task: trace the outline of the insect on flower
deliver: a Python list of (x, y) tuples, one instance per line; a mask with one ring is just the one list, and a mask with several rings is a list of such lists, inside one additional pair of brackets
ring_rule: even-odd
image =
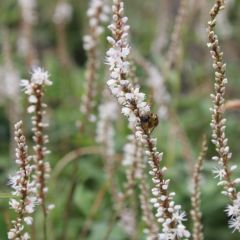
[(144, 130), (144, 132), (151, 134), (152, 132), (158, 124), (159, 123), (158, 116), (156, 114), (149, 112), (141, 116), (140, 117), (141, 125)]

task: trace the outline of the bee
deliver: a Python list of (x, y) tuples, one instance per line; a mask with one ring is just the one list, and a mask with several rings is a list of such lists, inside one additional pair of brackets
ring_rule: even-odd
[(150, 112), (145, 114), (141, 116), (140, 117), (141, 125), (144, 131), (145, 132), (149, 134), (153, 133), (152, 132), (158, 124), (159, 123), (158, 116), (155, 114)]

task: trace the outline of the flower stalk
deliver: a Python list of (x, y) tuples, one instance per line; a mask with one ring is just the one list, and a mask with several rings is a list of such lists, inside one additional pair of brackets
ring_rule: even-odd
[(37, 1), (35, 0), (18, 0), (18, 3), (21, 9), (22, 18), (21, 33), (20, 37), (18, 39), (18, 43), (17, 41), (19, 53), (24, 57), (25, 63), (28, 68), (31, 68), (38, 63), (37, 54), (36, 50), (34, 49), (33, 38), (33, 26), (36, 22), (37, 20), (37, 16), (36, 9)]
[(33, 146), (34, 154), (33, 158), (35, 166), (34, 176), (36, 183), (38, 194), (39, 204), (41, 205), (44, 217), (44, 236), (46, 240), (47, 230), (46, 220), (48, 211), (53, 207), (52, 205), (46, 206), (46, 195), (48, 191), (47, 180), (50, 175), (50, 165), (46, 158), (46, 154), (47, 156), (50, 152), (45, 145), (48, 143), (48, 136), (44, 134), (44, 129), (49, 126), (44, 121), (44, 116), (47, 112), (45, 110), (47, 106), (43, 101), (44, 91), (45, 86), (51, 85), (53, 83), (49, 80), (49, 76), (48, 72), (38, 67), (39, 68), (34, 69), (30, 80), (22, 80), (21, 84), (24, 89), (25, 94), (28, 95), (29, 106), (28, 109), (28, 113), (31, 114), (33, 138), (35, 145)]
[[(87, 54), (86, 78), (85, 94), (83, 97), (83, 102), (80, 109), (86, 120), (94, 121), (96, 117), (92, 114), (92, 110), (94, 106), (94, 98), (96, 90), (95, 89), (95, 82), (97, 78), (98, 74), (99, 66), (98, 57), (99, 53), (98, 49), (99, 39), (102, 34), (103, 34), (104, 30), (102, 24), (108, 21), (109, 8), (105, 0), (91, 0), (89, 8), (87, 12), (87, 15), (89, 19), (89, 33), (83, 37), (84, 46), (83, 46)], [(81, 128), (83, 128), (83, 124), (81, 124)]]
[(215, 81), (214, 88), (215, 92), (211, 96), (213, 102), (213, 106), (210, 110), (212, 113), (212, 119), (211, 123), (212, 133), (212, 141), (215, 146), (217, 156), (212, 157), (218, 164), (218, 168), (215, 169), (214, 172), (219, 180), (218, 185), (222, 186), (223, 188), (222, 194), (228, 197), (232, 204), (228, 206), (226, 210), (227, 213), (230, 218), (229, 223), (229, 227), (234, 229), (240, 231), (240, 194), (237, 190), (236, 186), (240, 183), (240, 178), (234, 179), (232, 173), (236, 168), (238, 166), (229, 166), (229, 162), (232, 156), (228, 142), (225, 132), (226, 124), (226, 120), (223, 115), (224, 110), (225, 98), (225, 92), (226, 86), (228, 82), (226, 74), (226, 65), (223, 59), (223, 53), (219, 44), (218, 36), (215, 32), (215, 28), (217, 23), (217, 17), (220, 11), (224, 10), (225, 4), (225, 0), (216, 0), (216, 1), (210, 12), (210, 19), (208, 23), (208, 45), (213, 61), (213, 66), (215, 77)]
[(66, 1), (61, 1), (56, 5), (55, 10), (52, 19), (56, 27), (57, 39), (57, 51), (59, 56), (60, 62), (64, 68), (64, 66), (70, 67), (71, 63), (71, 59), (67, 48), (66, 33), (66, 25), (71, 21), (72, 17), (72, 8), (71, 4)]
[(32, 180), (31, 175), (33, 170), (33, 166), (31, 165), (32, 157), (28, 155), (28, 148), (24, 134), (22, 129), (23, 125), (22, 121), (15, 124), (15, 139), (17, 147), (16, 148), (16, 163), (19, 168), (15, 175), (10, 177), (10, 184), (14, 190), (12, 193), (16, 198), (11, 198), (9, 204), (14, 210), (17, 214), (16, 220), (11, 220), (12, 226), (8, 233), (8, 239), (21, 240), (25, 240), (30, 239), (30, 235), (25, 229), (26, 225), (32, 225), (33, 219), (31, 215), (33, 214), (37, 202), (35, 182)]
[(144, 230), (145, 235), (147, 240), (157, 240), (158, 238), (159, 227), (153, 214), (153, 207), (150, 203), (149, 201), (150, 197), (149, 191), (150, 191), (148, 184), (146, 170), (146, 164), (144, 161), (144, 150), (142, 145), (138, 144), (139, 149), (141, 150), (137, 151), (143, 155), (139, 158), (142, 160), (138, 163), (138, 170), (139, 172), (137, 177), (139, 181), (139, 185), (140, 193), (139, 197), (140, 199), (140, 204), (142, 212), (142, 219), (146, 226)]
[(176, 19), (175, 18), (174, 28), (171, 36), (169, 49), (168, 50), (166, 58), (167, 58), (166, 66), (167, 72), (171, 69), (179, 55), (181, 48), (181, 36), (184, 24), (188, 10), (189, 0), (181, 0)]
[(207, 140), (205, 135), (202, 144), (201, 151), (197, 161), (195, 165), (193, 176), (193, 192), (191, 200), (192, 207), (191, 214), (193, 222), (193, 235), (192, 233), (193, 240), (203, 240), (203, 231), (202, 233), (203, 227), (201, 221), (202, 216), (200, 207), (201, 201), (200, 197), (201, 197), (200, 183), (201, 179), (201, 173), (203, 166), (203, 165), (207, 150)]
[(128, 33), (129, 27), (127, 23), (128, 18), (124, 16), (124, 5), (122, 1), (118, 0), (113, 0), (113, 23), (108, 27), (112, 32), (112, 37), (107, 38), (112, 47), (107, 52), (107, 61), (110, 71), (110, 79), (107, 83), (112, 94), (116, 97), (119, 104), (122, 108), (122, 112), (128, 119), (131, 126), (134, 126), (136, 138), (145, 146), (145, 152), (148, 157), (151, 169), (150, 174), (152, 178), (154, 186), (152, 190), (153, 195), (152, 202), (157, 210), (156, 216), (162, 227), (162, 231), (159, 235), (159, 239), (186, 239), (190, 237), (190, 233), (186, 229), (182, 222), (185, 220), (185, 214), (181, 210), (181, 206), (174, 203), (173, 199), (174, 193), (169, 193), (168, 188), (170, 180), (165, 178), (164, 173), (166, 169), (165, 167), (160, 167), (160, 163), (162, 160), (162, 153), (157, 151), (156, 143), (156, 139), (151, 137), (151, 133), (158, 123), (156, 115), (151, 112), (150, 107), (144, 100), (145, 98), (145, 94), (141, 93), (139, 88), (133, 86), (128, 79), (128, 74), (129, 66), (128, 57), (130, 52), (130, 48), (128, 42)]

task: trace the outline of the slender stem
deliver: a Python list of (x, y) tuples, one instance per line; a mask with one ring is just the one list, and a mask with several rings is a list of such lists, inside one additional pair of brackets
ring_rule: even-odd
[(201, 210), (201, 193), (200, 186), (201, 174), (206, 154), (208, 148), (207, 145), (207, 139), (205, 135), (203, 138), (201, 150), (197, 161), (195, 165), (194, 171), (193, 174), (193, 191), (191, 199), (192, 208), (191, 213), (193, 224), (193, 231), (192, 236), (193, 240), (203, 240), (203, 226), (201, 222), (201, 215), (202, 217)]
[(47, 232), (47, 212), (45, 206), (46, 205), (42, 205), (43, 213), (43, 228), (44, 236), (44, 240), (47, 240), (48, 239), (47, 235), (48, 237)]
[(82, 147), (71, 151), (64, 156), (60, 159), (55, 167), (52, 172), (52, 178), (57, 179), (61, 173), (67, 166), (67, 165), (81, 157), (85, 155), (102, 155), (102, 151), (101, 147), (92, 146), (90, 147)]

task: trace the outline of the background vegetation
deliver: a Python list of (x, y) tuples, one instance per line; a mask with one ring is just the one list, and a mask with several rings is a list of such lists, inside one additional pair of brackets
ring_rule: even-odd
[[(95, 140), (95, 123), (87, 122), (87, 130), (84, 135), (79, 135), (77, 126), (82, 117), (79, 110), (84, 89), (86, 55), (83, 49), (82, 37), (87, 31), (86, 9), (88, 4), (87, 0), (69, 0), (73, 7), (73, 18), (66, 27), (67, 48), (72, 62), (69, 66), (61, 64), (56, 50), (57, 42), (57, 36), (55, 26), (52, 22), (52, 16), (56, 2), (43, 0), (38, 3), (37, 13), (38, 21), (33, 30), (34, 43), (40, 56), (41, 64), (50, 72), (53, 85), (47, 90), (46, 101), (49, 107), (48, 116), (50, 124), (49, 133), (51, 154), (48, 158), (52, 166), (53, 176), (50, 182), (49, 201), (53, 202), (56, 206), (49, 216), (49, 239), (60, 239), (63, 227), (62, 214), (72, 175), (72, 164), (66, 165), (57, 176), (54, 175), (59, 162), (69, 151), (88, 146), (99, 147)], [(210, 140), (210, 111), (211, 101), (209, 96), (213, 88), (213, 74), (210, 55), (206, 46), (207, 36), (205, 31), (210, 5), (206, 0), (202, 8), (195, 9), (199, 1), (191, 1), (182, 30), (180, 44), (181, 50), (174, 67), (167, 77), (166, 84), (171, 96), (170, 104), (177, 114), (177, 118), (189, 144), (191, 152), (190, 153), (168, 120), (162, 120), (154, 132), (158, 139), (159, 149), (164, 152), (164, 163), (169, 169), (168, 175), (172, 180), (171, 189), (177, 192), (177, 200), (184, 205), (186, 211), (190, 211), (191, 178), (186, 160), (186, 155), (193, 156), (196, 160), (200, 147), (203, 134), (207, 134)], [(169, 1), (169, 9), (165, 8), (164, 1), (155, 0), (147, 1), (132, 0), (126, 2), (127, 13), (131, 27), (131, 42), (135, 49), (148, 60), (152, 62), (162, 70), (166, 59), (170, 38), (179, 4), (178, 0)], [(75, 160), (79, 166), (78, 183), (73, 202), (69, 224), (68, 239), (81, 239), (80, 234), (93, 204), (106, 181), (106, 177), (103, 168), (103, 159), (97, 155), (87, 155)], [(209, 141), (209, 149), (204, 168), (202, 184), (202, 208), (205, 240), (231, 240), (238, 239), (238, 233), (231, 234), (226, 224), (227, 220), (224, 210), (226, 199), (222, 196), (211, 171), (215, 167), (210, 157), (215, 153), (212, 145)], [(227, 99), (239, 98), (240, 86), (239, 78), (240, 74), (239, 62), (240, 56), (240, 1), (230, 1), (226, 15), (218, 29), (228, 67), (227, 71), (229, 82), (227, 93)], [(9, 101), (2, 94), (0, 101), (0, 238), (5, 240), (10, 216), (8, 201), (2, 193), (9, 193), (11, 189), (7, 185), (8, 177), (14, 168), (14, 162), (10, 155), (10, 128), (8, 116), (9, 108)], [(21, 16), (19, 8), (15, 0), (1, 0), (0, 5), (0, 27), (8, 30), (13, 62), (21, 77), (28, 79), (30, 70), (25, 64), (17, 50), (16, 44), (19, 34)], [(111, 196), (107, 190), (102, 202), (93, 217), (93, 221), (86, 239), (92, 240), (103, 239), (111, 223), (111, 216), (113, 210)], [(233, 161), (238, 162), (240, 154), (239, 141), (240, 132), (239, 121), (240, 115), (238, 110), (225, 111), (228, 121), (227, 132), (233, 153)], [(127, 124), (124, 119), (119, 117), (116, 127), (116, 151), (121, 156), (124, 143), (126, 142)], [(103, 90), (106, 78), (104, 63), (104, 50), (107, 46), (104, 35), (101, 43), (102, 53), (101, 68), (97, 91), (97, 103), (101, 103)], [(129, 239), (119, 224), (114, 220), (114, 225), (109, 239), (116, 240)], [(151, 94), (147, 84), (147, 75), (139, 64), (136, 71), (141, 85), (146, 93)], [(165, 42), (160, 54), (154, 50), (154, 42), (159, 34), (163, 35)], [(120, 190), (124, 179), (123, 168), (116, 176)], [(22, 111), (22, 117), (25, 122), (26, 132), (30, 127), (29, 116)], [(142, 232), (143, 223), (139, 222), (137, 239), (144, 239)], [(22, 93), (21, 98), (22, 110), (28, 105)], [(0, 49), (0, 68), (2, 69), (4, 58), (2, 49)], [(3, 46), (3, 36), (0, 31), (1, 46)], [(29, 140), (32, 138), (28, 132)]]

